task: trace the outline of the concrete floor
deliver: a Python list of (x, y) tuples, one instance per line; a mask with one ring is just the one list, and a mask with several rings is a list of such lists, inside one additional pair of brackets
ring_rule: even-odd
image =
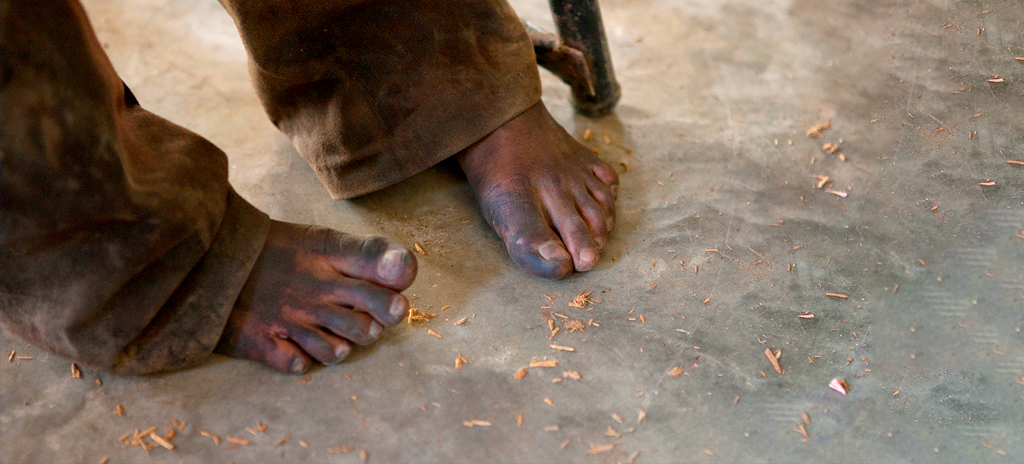
[[(1006, 162), (1024, 159), (1024, 61), (1024, 4), (1017, 0), (954, 1), (607, 1), (602, 5), (623, 97), (615, 115), (594, 121), (572, 114), (564, 85), (545, 73), (544, 100), (560, 122), (580, 139), (589, 128), (595, 137), (583, 142), (623, 170), (618, 226), (597, 270), (559, 282), (538, 281), (519, 272), (482, 219), (458, 171), (443, 166), (356, 201), (332, 201), (287, 141), (266, 119), (249, 85), (243, 49), (229, 17), (215, 1), (88, 1), (84, 5), (117, 70), (147, 108), (208, 138), (229, 153), (234, 188), (273, 217), (389, 236), (426, 250), (412, 294), (414, 306), (440, 315), (426, 324), (399, 327), (343, 365), (319, 370), (303, 385), (258, 365), (216, 356), (197, 369), (149, 378), (117, 378), (86, 370), (82, 380), (71, 379), (69, 363), (4, 334), (2, 350), (33, 358), (0, 363), (0, 461), (9, 462), (142, 462), (360, 462), (363, 449), (371, 462), (823, 462), (1024, 462), (1024, 168)], [(123, 448), (117, 438), (137, 428), (168, 427), (170, 417), (187, 423), (171, 450)], [(584, 332), (550, 334), (545, 310), (596, 322)], [(551, 25), (544, 1), (514, 1), (521, 16)], [(250, 439), (249, 446), (216, 445), (199, 430)], [(560, 361), (557, 368), (532, 368), (522, 381), (512, 374), (535, 358)], [(589, 312), (566, 304), (585, 290), (601, 301)], [(814, 175), (828, 176), (846, 199), (817, 188)], [(843, 378), (852, 389), (845, 397), (827, 386), (832, 378)], [(810, 127), (831, 120), (821, 139), (804, 135)], [(781, 349), (779, 376), (763, 352)], [(464, 427), (466, 420), (489, 420), (492, 426)], [(841, 143), (836, 155), (821, 150), (824, 143)], [(265, 433), (250, 435), (258, 420), (269, 426)], [(575, 370), (583, 379), (552, 382)], [(576, 352), (554, 351), (551, 343), (576, 347)], [(796, 431), (805, 412), (807, 437)], [(453, 366), (459, 354), (468, 361), (460, 371)]]

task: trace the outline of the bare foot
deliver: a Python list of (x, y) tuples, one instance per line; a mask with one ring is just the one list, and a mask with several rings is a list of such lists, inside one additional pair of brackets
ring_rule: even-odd
[(398, 293), (408, 287), (416, 276), (417, 264), (413, 254), (403, 246), (381, 237), (358, 237), (324, 228), (273, 221), (264, 247), (232, 311), (216, 351), (233, 357), (252, 359), (286, 373), (305, 373), (315, 361), (331, 365), (345, 359), (351, 350), (351, 344), (365, 345), (377, 340), (384, 327), (392, 327), (402, 320), (409, 307), (407, 299)]
[(613, 168), (577, 142), (551, 117), (543, 103), (539, 103), (457, 155), (460, 164), (467, 175), (485, 217), (505, 243), (512, 259), (532, 275), (552, 279), (564, 278), (574, 270), (587, 272), (597, 264), (599, 255), (614, 224), (618, 177)]

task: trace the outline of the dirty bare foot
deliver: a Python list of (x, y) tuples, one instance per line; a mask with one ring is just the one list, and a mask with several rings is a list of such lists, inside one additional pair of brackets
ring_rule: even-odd
[(273, 221), (264, 247), (232, 311), (216, 351), (233, 357), (252, 359), (287, 373), (305, 373), (315, 361), (326, 364), (340, 363), (350, 353), (351, 344), (365, 345), (377, 340), (384, 327), (395, 326), (410, 308), (407, 299), (398, 293), (407, 288), (416, 276), (417, 264), (411, 252), (400, 245), (381, 237), (358, 237), (324, 228)]
[(600, 250), (607, 244), (608, 234), (614, 224), (618, 177), (613, 168), (577, 142), (552, 118), (543, 103), (539, 103), (457, 155), (458, 159), (470, 182), (485, 217), (505, 243), (512, 259), (532, 275), (552, 279), (564, 278), (574, 270), (587, 272), (597, 264)]

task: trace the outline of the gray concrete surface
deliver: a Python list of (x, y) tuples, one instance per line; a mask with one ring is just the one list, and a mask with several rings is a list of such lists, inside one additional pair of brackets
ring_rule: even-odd
[[(545, 101), (562, 124), (586, 143), (623, 170), (619, 222), (600, 267), (562, 282), (543, 282), (521, 274), (481, 218), (459, 173), (444, 165), (378, 193), (351, 202), (332, 202), (312, 172), (265, 118), (247, 80), (244, 51), (229, 18), (214, 1), (87, 1), (85, 6), (115, 66), (145, 107), (207, 137), (229, 153), (235, 189), (276, 218), (379, 234), (424, 247), (413, 305), (440, 316), (424, 325), (402, 325), (344, 365), (318, 370), (305, 385), (252, 363), (216, 357), (196, 369), (150, 378), (117, 378), (86, 370), (82, 380), (71, 379), (70, 364), (4, 334), (2, 350), (33, 358), (0, 363), (0, 461), (11, 462), (216, 462), (359, 462), (364, 449), (370, 462), (622, 462), (696, 462), (1024, 462), (1024, 168), (1006, 162), (1024, 159), (1024, 75), (1024, 4), (1018, 1), (605, 1), (602, 8), (624, 97), (615, 115), (594, 121), (573, 115), (564, 85), (545, 74)], [(170, 426), (170, 417), (188, 424), (174, 440), (176, 450), (123, 448), (117, 438), (137, 428)], [(600, 324), (550, 339), (545, 310)], [(520, 15), (550, 25), (544, 1), (515, 1)], [(231, 450), (199, 432), (245, 437), (253, 443)], [(520, 381), (512, 374), (535, 358), (560, 361), (556, 368), (534, 368)], [(590, 311), (566, 306), (575, 295), (589, 290), (599, 300)], [(817, 188), (813, 175), (827, 176), (846, 199)], [(776, 374), (763, 351), (780, 350), (783, 375)], [(840, 377), (852, 388), (845, 397), (826, 385)], [(804, 135), (810, 127), (831, 120), (821, 139)], [(822, 151), (823, 143), (841, 143), (836, 155)], [(466, 420), (489, 420), (492, 426), (464, 427)], [(249, 434), (259, 420), (269, 427), (264, 434)], [(552, 382), (575, 370), (583, 379)], [(575, 353), (552, 350), (552, 343), (575, 347)], [(805, 412), (807, 437), (796, 431)], [(468, 361), (460, 371), (453, 366), (459, 354)], [(340, 445), (354, 451), (331, 454)]]

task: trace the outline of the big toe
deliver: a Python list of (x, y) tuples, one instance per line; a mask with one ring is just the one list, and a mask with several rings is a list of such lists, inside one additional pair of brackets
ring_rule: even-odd
[(574, 269), (573, 260), (561, 241), (549, 228), (547, 231), (537, 230), (520, 234), (508, 242), (507, 247), (512, 259), (525, 270), (535, 276), (548, 279), (561, 279), (569, 275)]
[(315, 236), (306, 242), (314, 244), (315, 249), (329, 257), (333, 266), (339, 271), (351, 277), (369, 281), (397, 291), (403, 291), (411, 285), (417, 275), (418, 267), (416, 259), (411, 251), (398, 243), (380, 236), (359, 237), (333, 230), (320, 228), (312, 228), (310, 234)]

